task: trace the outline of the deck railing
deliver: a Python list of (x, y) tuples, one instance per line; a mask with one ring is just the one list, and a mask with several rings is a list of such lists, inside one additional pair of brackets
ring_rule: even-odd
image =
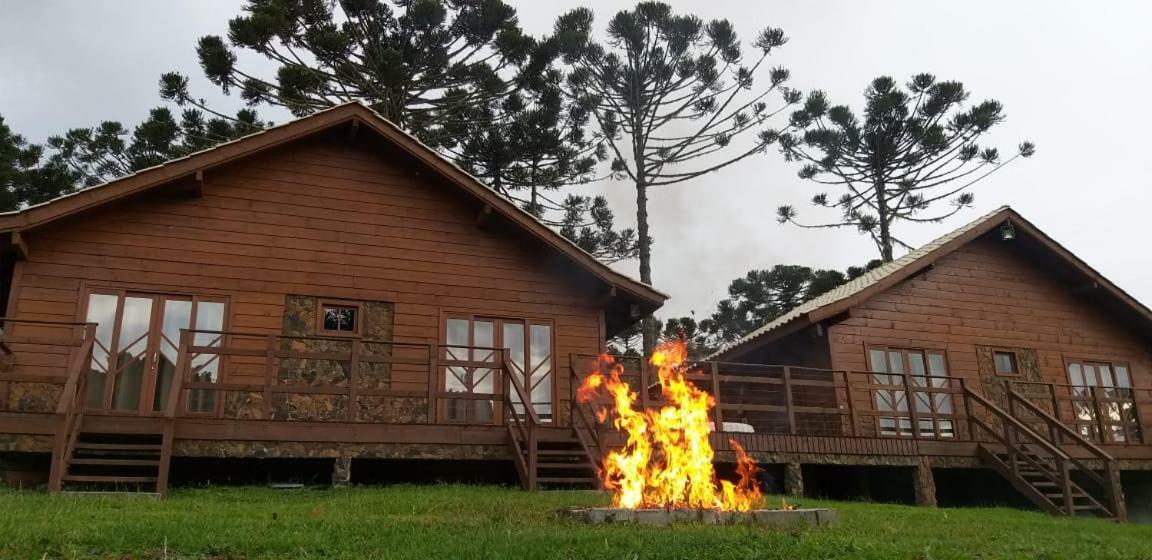
[(502, 382), (505, 370), (502, 350), (494, 348), (302, 335), (273, 335), (232, 331), (191, 330), (182, 332), (174, 414), (180, 417), (203, 417), (246, 420), (414, 423), (503, 424), (505, 392)]
[[(993, 402), (1006, 407), (1005, 390), (1008, 385), (1088, 441), (1113, 445), (1143, 444), (1145, 428), (1140, 412), (1152, 404), (1150, 391), (1125, 388), (1099, 388), (1043, 383), (1019, 382), (999, 383), (986, 387), (965, 377), (900, 373), (835, 370), (790, 366), (698, 361), (689, 368), (688, 378), (714, 396), (713, 423), (726, 431), (840, 437), (886, 437), (956, 441), (985, 440), (988, 435), (972, 434), (968, 420), (971, 413), (964, 395), (967, 386), (988, 396)], [(622, 378), (637, 390), (642, 406), (659, 406), (660, 398), (655, 372), (638, 358), (625, 358)], [(569, 363), (574, 387), (589, 373), (600, 366), (594, 355), (574, 355)]]

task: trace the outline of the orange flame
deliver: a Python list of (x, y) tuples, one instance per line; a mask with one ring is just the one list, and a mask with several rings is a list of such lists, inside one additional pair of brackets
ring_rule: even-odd
[[(758, 467), (737, 442), (731, 441), (737, 457), (738, 481), (718, 480), (713, 465), (714, 452), (708, 439), (713, 427), (709, 421), (709, 410), (716, 405), (715, 399), (685, 378), (686, 347), (683, 342), (670, 342), (657, 347), (649, 362), (657, 367), (660, 390), (668, 404), (658, 409), (636, 410), (637, 395), (620, 377), (624, 368), (608, 355), (601, 356), (598, 370), (589, 374), (577, 392), (578, 401), (588, 402), (603, 394), (611, 403), (596, 412), (602, 422), (611, 414), (616, 428), (627, 434), (627, 442), (623, 449), (611, 452), (606, 456), (600, 473), (606, 488), (613, 491), (613, 506), (625, 508), (695, 508), (728, 511), (748, 511), (760, 502), (761, 494), (755, 478)], [(603, 366), (608, 366), (609, 373), (605, 375)]]

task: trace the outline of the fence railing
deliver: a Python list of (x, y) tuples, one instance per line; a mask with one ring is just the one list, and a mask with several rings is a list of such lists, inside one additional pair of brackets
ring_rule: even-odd
[[(698, 361), (689, 368), (688, 379), (714, 396), (713, 424), (723, 431), (841, 437), (885, 437), (963, 441), (984, 440), (987, 435), (971, 434), (965, 389), (971, 386), (1002, 407), (1008, 385), (1087, 440), (1102, 444), (1144, 444), (1145, 425), (1140, 412), (1152, 404), (1147, 390), (1074, 386), (1048, 383), (1014, 382), (985, 387), (963, 377), (920, 374), (837, 370), (789, 366)], [(655, 370), (635, 356), (618, 361), (623, 367), (621, 377), (637, 391), (641, 406), (661, 405)], [(574, 355), (570, 361), (573, 387), (600, 365), (595, 355)]]
[(502, 382), (505, 370), (502, 350), (494, 348), (313, 336), (275, 335), (229, 331), (184, 331), (181, 338), (179, 385), (177, 392), (175, 415), (242, 420), (363, 422), (420, 424), (447, 423), (492, 425), (503, 424), (505, 392)]

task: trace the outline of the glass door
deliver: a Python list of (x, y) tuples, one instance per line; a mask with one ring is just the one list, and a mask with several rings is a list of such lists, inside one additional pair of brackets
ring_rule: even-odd
[(177, 373), (181, 330), (193, 328), (220, 331), (223, 326), (225, 303), (191, 296), (144, 294), (121, 291), (95, 291), (89, 295), (86, 320), (96, 324), (96, 337), (88, 374), (86, 408), (131, 413), (150, 413), (165, 410), (172, 383)]
[[(462, 394), (498, 394), (503, 390), (497, 373), (501, 368), (494, 349), (502, 348), (510, 365), (510, 374), (515, 375), (528, 394), (534, 409), (541, 421), (550, 423), (553, 413), (553, 361), (552, 326), (548, 322), (528, 320), (461, 316), (454, 315), (447, 318), (444, 327), (444, 391), (451, 393), (462, 393), (459, 399), (446, 398), (443, 415), (446, 422), (491, 423), (497, 418), (495, 401), (466, 396)], [(512, 400), (514, 410), (522, 414), (524, 405), (514, 390)]]
[(942, 352), (916, 349), (886, 348), (869, 348), (869, 367), (872, 372), (872, 384), (884, 387), (873, 389), (876, 410), (885, 414), (878, 416), (879, 431), (881, 435), (911, 436), (913, 428), (908, 391), (898, 388), (906, 386), (905, 373), (907, 373), (907, 384), (911, 390), (911, 403), (918, 417), (918, 435), (922, 437), (935, 437), (948, 438), (955, 437), (955, 426), (953, 420), (953, 404), (949, 392), (917, 389), (948, 389), (948, 374), (945, 356)]

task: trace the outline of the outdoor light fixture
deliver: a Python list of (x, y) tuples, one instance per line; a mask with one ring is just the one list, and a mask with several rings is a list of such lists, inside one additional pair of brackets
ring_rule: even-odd
[(1010, 220), (1003, 223), (1000, 229), (1000, 237), (1002, 241), (1013, 241), (1016, 237), (1016, 233), (1012, 224)]

